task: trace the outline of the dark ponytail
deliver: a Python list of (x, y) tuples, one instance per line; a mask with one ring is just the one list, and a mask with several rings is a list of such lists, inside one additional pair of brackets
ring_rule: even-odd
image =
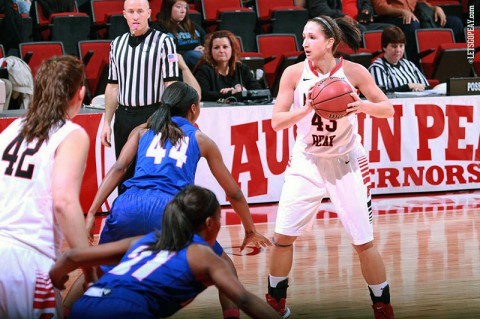
[(164, 250), (173, 251), (179, 251), (191, 242), (194, 233), (198, 231), (208, 217), (213, 216), (219, 208), (219, 203), (214, 193), (207, 189), (199, 186), (189, 185), (175, 196), (167, 205), (164, 212), (162, 223), (162, 230), (158, 235), (158, 241), (150, 247), (151, 250), (158, 251)]
[(321, 16), (315, 17), (309, 20), (315, 22), (321, 26), (321, 31), (325, 34), (326, 38), (334, 38), (334, 42), (332, 50), (332, 53), (335, 54), (338, 46), (340, 43), (342, 41), (356, 52), (360, 47), (361, 35), (361, 31), (354, 25), (345, 19), (341, 18), (335, 19), (335, 20), (327, 16)]
[(175, 145), (184, 137), (184, 132), (172, 121), (171, 116), (177, 116), (186, 117), (192, 104), (198, 104), (199, 100), (197, 92), (189, 85), (183, 82), (174, 82), (166, 88), (162, 96), (162, 106), (151, 116), (147, 122), (147, 128), (152, 129), (155, 134), (161, 133), (161, 138), (160, 142), (162, 147), (164, 146), (167, 139), (169, 139), (172, 144)]

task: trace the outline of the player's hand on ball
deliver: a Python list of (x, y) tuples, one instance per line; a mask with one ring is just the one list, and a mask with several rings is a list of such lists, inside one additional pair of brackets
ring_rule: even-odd
[(362, 111), (363, 102), (358, 95), (354, 92), (350, 93), (350, 94), (354, 100), (354, 102), (352, 102), (347, 105), (348, 107), (346, 111), (348, 112), (346, 113), (361, 113)]

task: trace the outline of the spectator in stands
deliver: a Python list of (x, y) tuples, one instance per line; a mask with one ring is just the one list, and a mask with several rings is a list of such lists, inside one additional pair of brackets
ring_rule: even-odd
[(201, 88), (203, 101), (217, 101), (221, 99), (228, 101), (236, 101), (240, 92), (244, 90), (261, 89), (261, 86), (252, 73), (249, 67), (240, 61), (240, 48), (234, 34), (229, 31), (221, 30), (223, 31), (216, 31), (208, 35), (205, 42), (205, 51), (194, 72), (196, 78)]
[(183, 57), (189, 68), (193, 70), (194, 67), (203, 54), (204, 48), (203, 44), (205, 35), (205, 33), (203, 29), (192, 21), (190, 19), (188, 15), (188, 10), (189, 6), (186, 0), (164, 0), (162, 4), (161, 10), (157, 15), (157, 21), (152, 27), (166, 33), (173, 38), (178, 53), (182, 54)]
[(418, 65), (418, 58), (416, 41), (415, 36), (415, 30), (424, 27), (434, 27), (431, 23), (436, 23), (435, 27), (440, 27), (451, 28), (455, 36), (457, 42), (465, 42), (463, 24), (460, 18), (456, 16), (446, 16), (442, 8), (438, 6), (432, 6), (425, 0), (372, 0), (374, 9), (380, 17), (380, 21), (393, 24), (399, 26), (405, 34), (406, 40), (407, 57), (416, 64)]
[(326, 15), (334, 18), (338, 18), (342, 17), (357, 27), (363, 32), (369, 30), (381, 30), (392, 24), (374, 22), (373, 17), (373, 8), (370, 0), (310, 0), (308, 3), (309, 16), (314, 17), (322, 15)]
[(385, 91), (388, 92), (424, 91), (428, 85), (428, 81), (419, 69), (411, 62), (404, 58), (405, 45), (406, 41), (405, 35), (399, 26), (394, 26), (384, 29), (381, 40), (384, 56), (375, 60), (369, 68), (369, 70), (377, 85)]
[(29, 14), (31, 5), (31, 1), (29, 0), (13, 0), (13, 2), (17, 4), (18, 8), (20, 14)]

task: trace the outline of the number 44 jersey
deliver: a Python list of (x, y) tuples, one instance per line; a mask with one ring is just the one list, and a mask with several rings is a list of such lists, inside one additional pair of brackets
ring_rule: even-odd
[(174, 116), (171, 120), (180, 127), (184, 131), (184, 136), (176, 145), (172, 145), (171, 141), (167, 139), (162, 147), (161, 142), (161, 133), (156, 134), (150, 129), (140, 138), (138, 147), (134, 177), (123, 183), (126, 188), (135, 187), (143, 189), (157, 189), (169, 194), (174, 195), (181, 190), (187, 185), (194, 183), (196, 168), (201, 155), (199, 147), (195, 135), (198, 129), (186, 119), (182, 117)]
[(37, 250), (51, 258), (56, 258), (60, 251), (63, 235), (54, 217), (53, 211), (52, 188), (52, 180), (55, 152), (64, 139), (74, 130), (84, 130), (80, 126), (70, 121), (66, 121), (65, 124), (50, 131), (48, 140), (41, 142), (35, 139), (29, 143), (20, 135), (23, 118), (19, 118), (10, 124), (0, 135), (0, 231), (0, 237), (6, 237), (12, 240), (16, 240)]

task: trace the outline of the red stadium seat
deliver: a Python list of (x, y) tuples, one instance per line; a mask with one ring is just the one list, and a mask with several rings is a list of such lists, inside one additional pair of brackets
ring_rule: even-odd
[(455, 43), (453, 32), (451, 29), (445, 28), (432, 28), (430, 29), (419, 29), (415, 30), (416, 42), (419, 54), (421, 66), (423, 69), (423, 71), (427, 78), (432, 78), (432, 72), (433, 74), (435, 56), (439, 46), (442, 44)]
[(99, 37), (102, 38), (106, 38), (109, 19), (110, 15), (123, 14), (124, 4), (124, 0), (91, 0), (91, 10), (93, 17), (94, 28), (96, 29)]
[[(256, 36), (258, 51), (262, 54), (265, 59), (271, 59), (271, 61), (265, 63), (265, 72), (268, 85), (271, 89), (274, 96), (276, 95), (278, 88), (278, 83), (284, 68), (284, 61), (290, 63), (296, 60), (296, 59), (302, 52), (298, 48), (295, 34), (275, 34), (260, 34)], [(272, 60), (271, 57), (275, 57)]]
[(37, 69), (43, 60), (49, 58), (53, 56), (57, 56), (65, 54), (65, 51), (62, 42), (48, 41), (43, 42), (39, 41), (37, 42), (32, 42), (20, 43), (19, 47), (19, 51), (22, 58), (29, 66), (32, 72), (32, 75), (35, 79)]
[(98, 92), (98, 86), (100, 78), (104, 68), (108, 67), (109, 61), (110, 43), (112, 42), (109, 40), (90, 40), (86, 41), (78, 41), (78, 49), (80, 56), (80, 58), (84, 61), (85, 67), (86, 78), (89, 90), (92, 96), (103, 94), (103, 92)]

